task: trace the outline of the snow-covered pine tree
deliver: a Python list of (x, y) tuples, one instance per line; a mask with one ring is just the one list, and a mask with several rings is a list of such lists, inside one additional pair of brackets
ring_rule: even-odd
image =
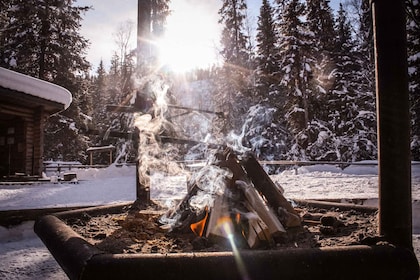
[(222, 6), (219, 10), (219, 23), (223, 25), (221, 40), (221, 49), (220, 53), (224, 61), (224, 65), (219, 77), (219, 86), (218, 93), (215, 97), (215, 104), (217, 109), (226, 112), (226, 122), (222, 125), (218, 125), (224, 133), (236, 129), (241, 129), (243, 117), (250, 107), (249, 102), (252, 97), (249, 89), (251, 72), (248, 68), (250, 56), (247, 45), (248, 39), (245, 32), (245, 23), (247, 6), (245, 0), (224, 0)]
[(359, 67), (353, 81), (358, 85), (356, 92), (356, 96), (354, 112), (359, 112), (354, 117), (351, 131), (348, 131), (349, 136), (352, 136), (353, 141), (352, 160), (373, 159), (377, 159), (377, 142), (376, 119), (375, 73), (375, 67), (373, 41), (373, 24), (372, 13), (369, 1), (354, 1), (359, 2), (360, 6), (359, 29), (356, 35), (358, 39), (357, 57), (356, 61)]
[(333, 76), (332, 74), (336, 67), (333, 55), (335, 35), (334, 24), (334, 19), (332, 10), (329, 4), (329, 0), (308, 0), (306, 8), (306, 23), (310, 34), (311, 46), (309, 49), (312, 60), (311, 68), (313, 77), (310, 81), (311, 92), (310, 103), (312, 113), (312, 117), (323, 121), (327, 121), (328, 112), (322, 109), (325, 105), (329, 98), (330, 91), (333, 84)]
[[(277, 43), (278, 45), (278, 37), (277, 30), (275, 25), (273, 9), (269, 1), (267, 0), (263, 0), (258, 19), (256, 41), (257, 46), (256, 69), (256, 88), (258, 99), (261, 101), (267, 101), (270, 95), (270, 103), (272, 98), (279, 95), (278, 88), (279, 83), (278, 78), (279, 73), (278, 52)], [(277, 103), (278, 99), (274, 102)]]
[(92, 96), (95, 101), (95, 105), (93, 114), (92, 119), (94, 127), (99, 130), (103, 130), (107, 127), (104, 121), (107, 115), (106, 108), (106, 104), (108, 99), (109, 100), (107, 87), (108, 81), (107, 73), (102, 59), (101, 60), (95, 74), (92, 79)]
[(4, 41), (0, 54), (1, 58), (0, 65), (7, 68), (55, 83), (68, 89), (73, 95), (73, 103), (66, 111), (49, 119), (46, 129), (45, 142), (45, 156), (49, 158), (71, 160), (83, 160), (84, 152), (87, 145), (85, 138), (78, 133), (84, 121), (82, 116), (81, 105), (87, 90), (84, 76), (89, 68), (89, 64), (85, 58), (85, 51), (89, 42), (78, 33), (81, 26), (82, 14), (87, 11), (88, 7), (73, 6), (74, 0), (30, 0), (26, 1), (10, 0), (6, 12), (8, 20), (4, 28), (2, 34)]
[[(108, 75), (105, 69), (103, 61), (101, 60), (95, 74), (92, 79), (91, 94), (95, 100), (95, 104), (92, 116), (92, 120), (88, 127), (90, 129), (94, 129), (100, 132), (105, 133), (110, 126), (110, 122), (108, 117), (110, 113), (106, 111), (106, 106), (109, 102), (110, 98), (109, 99)], [(114, 144), (114, 139), (110, 139), (102, 135), (89, 135), (90, 141), (91, 146), (104, 146)], [(99, 153), (93, 156), (95, 156), (94, 162), (100, 164), (106, 164), (109, 160), (109, 156), (104, 153)]]
[(133, 34), (132, 22), (125, 22), (117, 26), (114, 37), (116, 48), (111, 59), (111, 64), (109, 74), (106, 74), (104, 69), (98, 69), (98, 79), (103, 80), (103, 84), (100, 89), (102, 98), (95, 108), (95, 112), (93, 122), (100, 133), (102, 137), (94, 137), (93, 145), (97, 146), (113, 144), (117, 149), (116, 154), (121, 161), (134, 161), (136, 156), (136, 151), (132, 142), (127, 139), (119, 138), (109, 138), (106, 132), (111, 131), (115, 131), (129, 133), (134, 131), (132, 113), (111, 112), (106, 109), (108, 105), (113, 105), (130, 106), (130, 102), (135, 91), (134, 79), (136, 72), (136, 67), (134, 61), (134, 56), (135, 52), (129, 44), (131, 38)]
[(256, 39), (257, 48), (256, 67), (256, 92), (255, 105), (250, 108), (245, 119), (245, 123), (243, 135), (245, 142), (250, 144), (258, 157), (261, 159), (270, 160), (284, 158), (286, 151), (286, 146), (288, 135), (285, 125), (283, 106), (285, 99), (279, 85), (279, 78), (278, 47), (277, 49), (278, 39), (276, 27), (273, 16), (274, 12), (269, 0), (263, 0), (260, 12), (258, 23)]
[(305, 8), (304, 4), (297, 0), (291, 0), (286, 3), (281, 2), (282, 9), (276, 9), (279, 26), (280, 45), (279, 46), (279, 55), (281, 62), (280, 82), (284, 89), (287, 99), (284, 107), (288, 128), (293, 136), (293, 140), (290, 144), (290, 157), (296, 159), (306, 159), (306, 149), (311, 142), (307, 133), (308, 126), (310, 122), (310, 110), (309, 97), (310, 93), (309, 82), (313, 75), (311, 67), (313, 62), (310, 56), (310, 39), (308, 30), (306, 25), (302, 18)]
[(15, 0), (11, 0), (7, 11), (8, 17), (11, 19), (4, 28), (3, 36), (7, 39), (3, 47), (1, 64), (10, 69), (28, 74), (35, 77), (54, 82), (62, 76), (67, 76), (74, 77), (74, 72), (84, 72), (90, 67), (85, 58), (85, 51), (88, 46), (88, 41), (81, 36), (78, 32), (81, 26), (82, 14), (88, 10), (88, 7), (79, 7), (73, 6), (73, 0), (62, 0), (58, 1), (48, 0), (41, 1), (35, 0), (21, 1)]
[(223, 24), (222, 36), (221, 39), (222, 47), (221, 54), (226, 64), (229, 64), (233, 67), (246, 67), (249, 58), (249, 54), (247, 51), (247, 37), (245, 34), (245, 22), (247, 6), (245, 0), (224, 0), (222, 6), (219, 11), (220, 18), (219, 23)]
[(153, 35), (157, 37), (161, 36), (164, 32), (167, 17), (169, 16), (171, 12), (169, 8), (169, 3), (170, 5), (171, 0), (151, 0), (152, 13), (151, 17), (152, 23), (152, 31)]
[(337, 145), (337, 160), (342, 161), (352, 161), (355, 144), (353, 140), (354, 126), (355, 119), (359, 115), (357, 103), (357, 93), (359, 86), (356, 82), (358, 80), (359, 70), (356, 57), (356, 43), (353, 36), (351, 24), (347, 12), (341, 3), (337, 12), (337, 16), (335, 24), (336, 36), (335, 41), (334, 59), (336, 62), (336, 68), (333, 74), (335, 79), (331, 94), (327, 104), (327, 108), (329, 122), (329, 126), (334, 133)]
[(407, 12), (407, 30), (408, 52), (408, 63), (410, 104), (411, 122), (411, 151), (413, 160), (420, 160), (420, 2), (417, 0), (406, 0)]
[(308, 30), (308, 35), (310, 42), (309, 55), (308, 53), (310, 67), (312, 75), (308, 82), (309, 123), (306, 132), (308, 139), (308, 145), (306, 149), (306, 156), (312, 160), (337, 160), (337, 146), (336, 135), (329, 127), (329, 123), (328, 115), (329, 109), (326, 105), (331, 97), (331, 92), (334, 81), (332, 73), (334, 72), (336, 67), (333, 55), (335, 34), (333, 13), (328, 0), (308, 0), (306, 6), (306, 23)]
[[(10, 3), (7, 1), (0, 1), (0, 46), (4, 46), (5, 44), (5, 38), (3, 34), (5, 30), (6, 29), (4, 29), (10, 19), (7, 11), (8, 11)], [(3, 56), (2, 54), (4, 50), (3, 47), (0, 47), (0, 58), (4, 57)]]

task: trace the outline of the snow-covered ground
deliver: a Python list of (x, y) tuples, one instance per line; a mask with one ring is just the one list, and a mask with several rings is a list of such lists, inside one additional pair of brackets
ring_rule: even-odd
[[(0, 210), (9, 210), (56, 207), (87, 206), (118, 203), (135, 200), (135, 166), (111, 166), (105, 169), (85, 169), (75, 170), (79, 182), (76, 184), (63, 182), (13, 185), (0, 185)], [(272, 179), (280, 184), (285, 190), (284, 195), (289, 199), (297, 198), (314, 199), (327, 198), (367, 198), (371, 201), (378, 197), (377, 182), (377, 166), (359, 165), (348, 166), (345, 170), (329, 165), (317, 165), (288, 170), (276, 175), (272, 175)], [(68, 279), (43, 244), (33, 232), (33, 222), (26, 222), (20, 225), (10, 228), (0, 227), (0, 279)], [(157, 184), (165, 179), (157, 173), (152, 180), (151, 192), (152, 198), (164, 200), (170, 197), (182, 197), (186, 192), (185, 176), (169, 178), (170, 183)], [(420, 257), (420, 164), (415, 164), (412, 168), (413, 226), (414, 235), (413, 240), (418, 258)]]

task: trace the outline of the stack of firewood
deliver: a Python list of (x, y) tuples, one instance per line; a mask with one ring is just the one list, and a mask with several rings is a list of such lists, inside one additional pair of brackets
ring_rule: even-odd
[(192, 198), (202, 192), (202, 187), (197, 180), (191, 180), (188, 193), (176, 208), (166, 213), (166, 218), (176, 220), (171, 230), (182, 232), (193, 232), (197, 235), (207, 239), (212, 242), (216, 242), (221, 239), (227, 239), (234, 238), (236, 243), (245, 244), (250, 248), (257, 248), (264, 244), (269, 244), (281, 240), (287, 229), (301, 226), (301, 218), (290, 203), (260, 165), (253, 154), (244, 155), (240, 160), (231, 149), (227, 149), (222, 152), (217, 153), (212, 165), (229, 171), (223, 181), (225, 185), (223, 193), (219, 191), (211, 194), (213, 199), (211, 203), (198, 210), (191, 205)]

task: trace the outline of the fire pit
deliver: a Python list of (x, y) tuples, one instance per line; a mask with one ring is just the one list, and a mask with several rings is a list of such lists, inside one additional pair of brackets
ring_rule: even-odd
[[(162, 252), (152, 248), (146, 253), (112, 253), (99, 249), (91, 240), (103, 240), (107, 235), (100, 232), (90, 231), (89, 221), (102, 216), (114, 221), (129, 210), (132, 204), (89, 208), (45, 216), (38, 220), (35, 225), (35, 231), (46, 245), (70, 279), (180, 279), (250, 279), (276, 279), (280, 277), (286, 279), (418, 279), (418, 263), (412, 251), (391, 245), (377, 237), (367, 236), (355, 245), (328, 246), (328, 240), (340, 244), (338, 235), (317, 233), (326, 242), (322, 245), (315, 243), (304, 245), (301, 239), (270, 248), (251, 250), (225, 247), (225, 251), (207, 251), (200, 249), (183, 252), (178, 250)], [(310, 210), (303, 222), (307, 235), (316, 226), (319, 230), (323, 225), (317, 222), (321, 219), (312, 219), (320, 213), (353, 213), (354, 215), (375, 216), (376, 209), (363, 206), (327, 202), (299, 201), (296, 209), (303, 207)], [(91, 234), (89, 238), (73, 229), (77, 223), (83, 223), (80, 227)], [(322, 215), (322, 217), (329, 217), (332, 215)], [(149, 212), (152, 216), (156, 212)], [(137, 210), (133, 213), (142, 213)]]
[[(210, 184), (200, 176), (193, 180), (188, 193), (175, 209), (169, 211), (153, 205), (138, 207), (138, 203), (76, 210), (42, 217), (35, 223), (35, 231), (45, 244), (66, 273), (72, 279), (112, 279), (116, 278), (131, 279), (196, 279), (273, 279), (281, 277), (285, 279), (418, 279), (418, 264), (414, 253), (410, 250), (392, 245), (377, 233), (377, 209), (365, 206), (316, 201), (295, 201), (293, 206), (284, 197), (252, 155), (240, 161), (228, 150), (217, 156), (217, 165), (232, 171), (222, 176), (225, 189), (212, 188), (213, 201), (198, 211), (190, 205), (196, 194), (204, 191), (201, 183)], [(162, 224), (162, 220), (172, 220), (171, 231), (167, 231), (168, 225)]]

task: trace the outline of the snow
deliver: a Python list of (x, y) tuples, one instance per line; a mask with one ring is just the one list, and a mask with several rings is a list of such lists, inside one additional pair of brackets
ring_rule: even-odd
[[(0, 210), (9, 210), (54, 207), (85, 206), (120, 203), (134, 201), (136, 189), (135, 184), (135, 166), (112, 166), (102, 169), (72, 169), (77, 175), (78, 183), (74, 184), (62, 181), (57, 183), (47, 182), (34, 184), (0, 185)], [(350, 165), (344, 169), (331, 165), (315, 165), (289, 169), (275, 175), (271, 175), (272, 180), (280, 184), (285, 191), (284, 195), (289, 199), (298, 198), (314, 199), (327, 198), (363, 198), (370, 199), (371, 203), (376, 204), (378, 195), (378, 170), (375, 161), (367, 161), (354, 165)], [(33, 220), (11, 228), (0, 227), (0, 279), (68, 279), (44, 245), (33, 232)], [(161, 173), (152, 173), (151, 184), (151, 198), (169, 203), (169, 198), (181, 198), (186, 192), (186, 175), (166, 177)], [(420, 221), (419, 217), (420, 209), (420, 162), (412, 164), (413, 229), (414, 234), (413, 241), (418, 258), (420, 255)], [(62, 174), (51, 173), (46, 176), (62, 176)]]
[(10, 89), (28, 94), (34, 96), (59, 103), (64, 105), (64, 109), (67, 109), (70, 105), (72, 101), (72, 96), (70, 92), (66, 89), (60, 86), (38, 79), (13, 71), (0, 67), (0, 86)]
[[(118, 167), (112, 166), (105, 169), (84, 169), (74, 170), (77, 175), (78, 183), (38, 183), (27, 185), (5, 185), (1, 186), (0, 195), (0, 210), (9, 210), (39, 208), (63, 207), (97, 205), (131, 201), (135, 200), (135, 168), (126, 166)], [(61, 174), (46, 174), (49, 176), (56, 176)]]
[(86, 151), (88, 152), (101, 151), (115, 149), (115, 146), (111, 145), (107, 145), (109, 146), (105, 146), (89, 147)]

